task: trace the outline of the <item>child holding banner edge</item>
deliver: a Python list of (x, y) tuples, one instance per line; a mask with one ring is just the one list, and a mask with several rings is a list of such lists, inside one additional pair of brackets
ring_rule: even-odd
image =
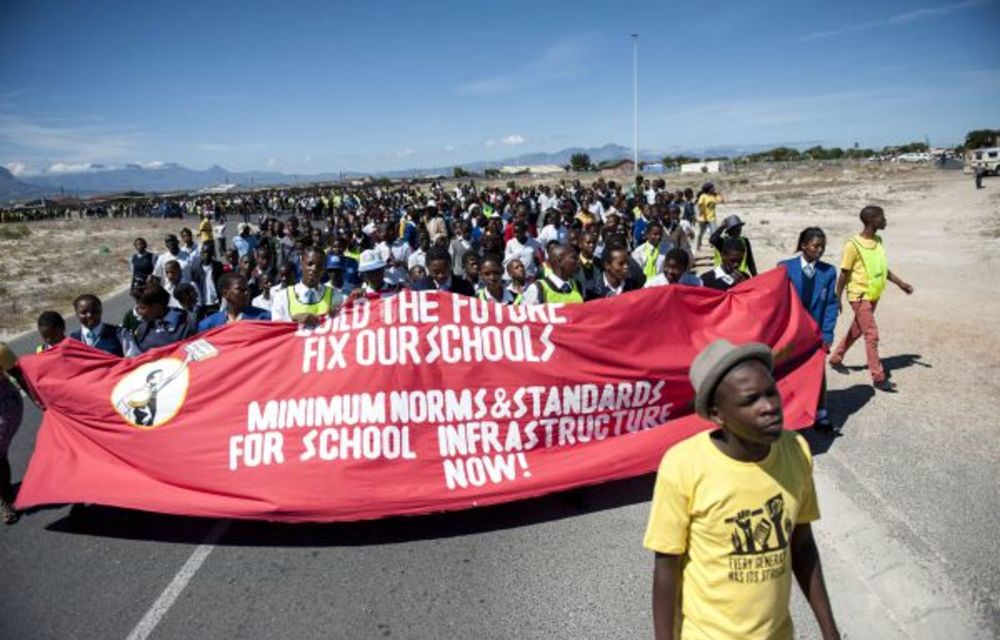
[(804, 439), (784, 430), (781, 398), (773, 376), (773, 358), (769, 346), (755, 342), (737, 346), (719, 339), (706, 347), (691, 364), (690, 379), (696, 391), (695, 411), (719, 427), (696, 435), (668, 450), (659, 466), (644, 546), (655, 552), (653, 614), (656, 640), (693, 639), (792, 640), (794, 633), (789, 607), (792, 572), (815, 613), (824, 640), (838, 640), (840, 635), (834, 620), (810, 523), (820, 517), (812, 477), (812, 459)]

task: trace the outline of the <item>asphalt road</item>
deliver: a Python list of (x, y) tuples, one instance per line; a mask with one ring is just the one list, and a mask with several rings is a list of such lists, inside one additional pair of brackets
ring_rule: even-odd
[[(653, 480), (648, 476), (563, 495), (457, 513), (363, 523), (296, 526), (246, 522), (223, 523), (98, 507), (41, 509), (25, 515), (17, 525), (0, 528), (0, 638), (634, 638), (651, 637), (649, 597), (652, 557), (640, 547)], [(874, 397), (862, 371), (830, 380), (832, 416), (846, 425), (843, 438), (812, 437), (823, 518), (816, 526), (835, 611), (848, 638), (986, 638), (1000, 635), (1000, 568), (995, 510), (1000, 500), (994, 465), (985, 464), (973, 440), (955, 441), (932, 435), (950, 427), (938, 410), (930, 420), (924, 402), (904, 395)], [(913, 385), (945, 363), (908, 355), (889, 338), (883, 348), (900, 386)], [(16, 479), (24, 474), (41, 416), (30, 405), (10, 453)], [(800, 637), (819, 637), (801, 598), (796, 595), (793, 610)], [(106, 303), (107, 317), (119, 319), (129, 303), (123, 297)], [(974, 431), (988, 437), (997, 422), (977, 413)], [(21, 353), (31, 350), (33, 337), (13, 343)], [(850, 364), (861, 364), (856, 351)]]

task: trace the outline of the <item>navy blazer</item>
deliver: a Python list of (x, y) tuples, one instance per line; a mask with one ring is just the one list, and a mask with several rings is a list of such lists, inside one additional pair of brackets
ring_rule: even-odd
[(784, 267), (800, 298), (807, 309), (818, 325), (822, 333), (824, 343), (832, 344), (838, 312), (836, 292), (837, 270), (834, 266), (822, 261), (817, 261), (812, 294), (810, 301), (804, 299), (805, 288), (800, 255), (780, 262), (779, 266)]

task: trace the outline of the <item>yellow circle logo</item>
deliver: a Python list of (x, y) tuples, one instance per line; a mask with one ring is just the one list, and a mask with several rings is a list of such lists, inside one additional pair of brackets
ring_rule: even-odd
[(146, 430), (154, 429), (170, 421), (179, 411), (185, 400), (190, 379), (187, 361), (169, 357), (141, 365), (122, 378), (112, 391), (111, 402), (116, 412), (131, 426)]

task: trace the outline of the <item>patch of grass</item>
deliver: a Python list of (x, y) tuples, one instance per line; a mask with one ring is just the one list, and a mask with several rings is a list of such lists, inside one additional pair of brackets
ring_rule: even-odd
[(17, 240), (25, 238), (31, 235), (31, 229), (25, 224), (17, 224), (15, 225), (5, 224), (0, 226), (0, 240)]

